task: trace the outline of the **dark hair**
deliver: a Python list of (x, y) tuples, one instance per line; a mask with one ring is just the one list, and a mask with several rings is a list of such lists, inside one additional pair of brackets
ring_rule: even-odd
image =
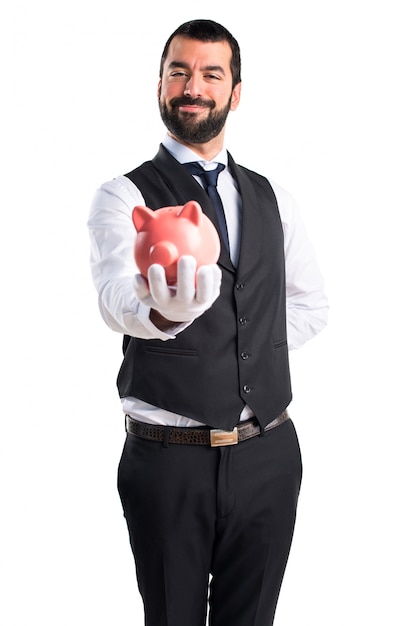
[(176, 29), (169, 38), (166, 43), (162, 54), (160, 66), (160, 77), (162, 77), (164, 65), (171, 41), (177, 36), (181, 36), (206, 42), (220, 42), (225, 41), (229, 43), (232, 53), (231, 64), (231, 68), (233, 84), (233, 89), (241, 80), (241, 62), (240, 51), (238, 43), (229, 31), (221, 25), (211, 20), (193, 20), (183, 24)]

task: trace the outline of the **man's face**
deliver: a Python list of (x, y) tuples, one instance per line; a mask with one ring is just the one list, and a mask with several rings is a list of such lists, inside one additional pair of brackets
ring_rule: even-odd
[(177, 36), (172, 41), (164, 65), (163, 74), (158, 87), (159, 107), (162, 119), (169, 132), (177, 139), (186, 144), (205, 144), (221, 133), (230, 110), (235, 110), (238, 105), (240, 96), (240, 83), (232, 90), (232, 75), (230, 67), (232, 53), (228, 42), (203, 42), (185, 37)]

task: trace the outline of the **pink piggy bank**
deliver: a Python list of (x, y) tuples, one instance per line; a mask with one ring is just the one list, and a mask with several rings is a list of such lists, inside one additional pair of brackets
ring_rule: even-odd
[(165, 269), (167, 282), (171, 285), (176, 283), (177, 277), (177, 262), (181, 255), (191, 255), (196, 258), (197, 267), (206, 264), (216, 263), (220, 254), (220, 241), (217, 231), (211, 221), (203, 212), (199, 204), (195, 201), (189, 201), (183, 206), (164, 207), (155, 211), (143, 206), (135, 206), (132, 215), (132, 219), (137, 232), (137, 237), (134, 252), (134, 257), (141, 274), (147, 277), (148, 267), (155, 263), (162, 265)]

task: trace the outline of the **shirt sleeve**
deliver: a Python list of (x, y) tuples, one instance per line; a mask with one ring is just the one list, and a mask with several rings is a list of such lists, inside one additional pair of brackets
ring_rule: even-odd
[[(139, 271), (134, 260), (134, 247), (136, 232), (132, 220), (132, 210), (136, 205), (145, 205), (144, 198), (136, 186), (124, 175), (102, 185), (95, 193), (90, 210), (88, 224), (91, 248), (90, 259), (93, 281), (97, 291), (100, 312), (106, 324), (114, 331), (144, 339), (156, 339), (167, 340), (175, 338), (175, 334), (160, 331), (149, 319), (150, 309), (141, 303), (134, 295), (133, 278)], [(182, 325), (178, 330), (182, 330), (186, 326)], [(173, 333), (177, 332), (174, 327)]]
[(298, 208), (294, 198), (287, 192), (276, 184), (271, 183), (277, 199), (283, 227), (285, 244), (286, 287), (287, 331), (288, 346), (290, 350), (298, 348), (321, 331), (326, 326), (328, 318), (328, 302), (324, 289), (324, 281), (320, 271), (313, 246), (309, 238)]

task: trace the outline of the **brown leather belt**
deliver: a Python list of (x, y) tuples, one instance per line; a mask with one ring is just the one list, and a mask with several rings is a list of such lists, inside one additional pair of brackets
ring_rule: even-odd
[[(179, 444), (207, 445), (214, 447), (233, 445), (261, 434), (261, 428), (256, 419), (252, 418), (239, 424), (231, 431), (227, 431), (200, 427), (198, 428), (182, 428), (148, 424), (134, 420), (130, 416), (126, 415), (126, 432), (141, 438), (162, 443)], [(286, 410), (262, 429), (266, 432), (278, 426), (289, 419), (288, 413)]]

